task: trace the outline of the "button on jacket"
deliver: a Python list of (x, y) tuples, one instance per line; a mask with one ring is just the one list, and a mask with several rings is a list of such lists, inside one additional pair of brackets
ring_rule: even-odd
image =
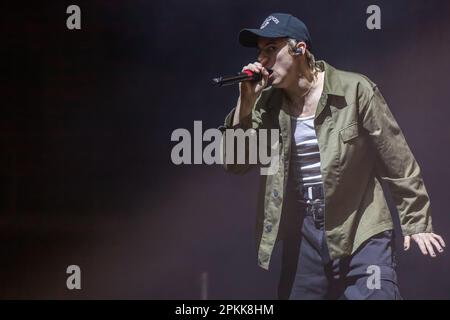
[[(399, 215), (403, 236), (423, 232), (432, 232), (432, 224), (430, 202), (421, 174), (420, 168), (409, 147), (402, 132), (387, 105), (377, 86), (363, 75), (336, 69), (323, 61), (318, 61), (317, 65), (325, 74), (323, 91), (317, 106), (314, 122), (320, 153), (325, 205), (325, 225), (326, 239), (331, 259), (335, 259), (350, 255), (356, 251), (361, 244), (376, 234), (393, 228), (392, 218), (384, 196), (381, 184), (385, 182), (391, 193)], [(274, 175), (261, 176), (257, 221), (258, 264), (265, 269), (269, 269), (271, 255), (276, 241), (281, 240), (285, 234), (282, 222), (282, 211), (287, 190), (291, 144), (291, 125), (290, 116), (281, 108), (285, 102), (283, 91), (269, 86), (261, 94), (256, 102), (250, 115), (236, 126), (232, 126), (234, 108), (225, 119), (226, 129), (276, 129), (280, 129), (279, 168)], [(238, 174), (243, 174), (256, 165), (246, 164), (224, 164), (225, 170)]]

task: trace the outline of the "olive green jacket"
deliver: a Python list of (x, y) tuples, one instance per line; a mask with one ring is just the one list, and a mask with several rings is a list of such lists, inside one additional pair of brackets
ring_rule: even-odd
[[(326, 239), (331, 259), (334, 259), (353, 254), (362, 243), (377, 233), (394, 228), (392, 219), (381, 185), (382, 180), (388, 186), (399, 214), (403, 235), (409, 235), (421, 232), (432, 232), (432, 223), (429, 197), (422, 178), (420, 169), (398, 125), (376, 85), (363, 75), (338, 70), (323, 61), (318, 61), (317, 66), (325, 72), (323, 92), (317, 106), (314, 122), (319, 148), (325, 200), (325, 223)], [(256, 102), (251, 115), (237, 126), (232, 127), (234, 108), (225, 119), (225, 128), (259, 129), (264, 128), (276, 128), (280, 130), (279, 169), (275, 174), (261, 177), (261, 190), (257, 220), (258, 263), (263, 269), (269, 269), (270, 258), (276, 241), (283, 238), (283, 231), (280, 226), (289, 173), (289, 167), (291, 139), (291, 125), (290, 116), (283, 111), (284, 96), (281, 90), (271, 87), (264, 89)], [(224, 164), (225, 170), (238, 174), (246, 173), (254, 165), (244, 164)]]

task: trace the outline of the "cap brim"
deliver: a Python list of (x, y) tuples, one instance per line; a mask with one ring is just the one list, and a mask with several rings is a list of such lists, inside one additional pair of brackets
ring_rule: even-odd
[(239, 34), (239, 42), (242, 46), (247, 47), (257, 47), (257, 45), (258, 37), (273, 38), (285, 37), (285, 35), (280, 33), (274, 32), (270, 30), (260, 29), (242, 29)]

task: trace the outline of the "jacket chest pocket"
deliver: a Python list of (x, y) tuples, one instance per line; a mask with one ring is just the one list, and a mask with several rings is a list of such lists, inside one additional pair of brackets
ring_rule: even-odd
[(358, 127), (358, 123), (355, 122), (351, 124), (344, 128), (339, 130), (339, 133), (340, 137), (344, 143), (353, 143), (356, 138), (358, 137), (359, 133)]
[(351, 172), (353, 176), (359, 176), (358, 172), (361, 168), (362, 164), (368, 164), (370, 155), (366, 139), (366, 135), (362, 132), (361, 133), (357, 122), (352, 122), (352, 123), (339, 130), (339, 157), (341, 173), (341, 177), (345, 171)]

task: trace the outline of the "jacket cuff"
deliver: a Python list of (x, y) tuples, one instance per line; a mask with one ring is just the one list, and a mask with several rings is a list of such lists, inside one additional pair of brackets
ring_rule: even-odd
[(227, 129), (243, 129), (244, 131), (252, 127), (251, 125), (252, 121), (252, 113), (251, 113), (247, 116), (239, 123), (233, 126), (234, 125), (232, 125), (236, 108), (233, 108), (230, 113), (226, 116), (224, 123), (224, 125), (219, 127), (219, 129), (223, 132)]
[(430, 223), (426, 224), (415, 224), (408, 226), (403, 226), (401, 227), (403, 235), (404, 236), (410, 236), (414, 234), (421, 233), (428, 233), (433, 232), (433, 229), (431, 221)]

